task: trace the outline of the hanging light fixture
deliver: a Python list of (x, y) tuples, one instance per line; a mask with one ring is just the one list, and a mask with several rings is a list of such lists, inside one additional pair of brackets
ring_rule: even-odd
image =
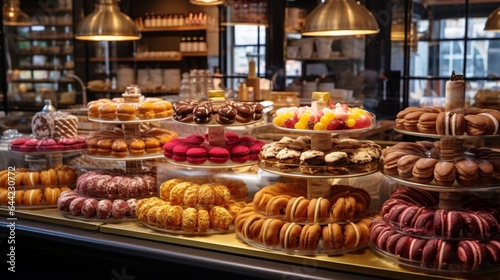
[(485, 26), (484, 30), (489, 31), (491, 31), (500, 32), (500, 7), (495, 10), (489, 15), (487, 20)]
[(372, 13), (364, 7), (352, 0), (325, 0), (325, 2), (317, 7), (306, 17), (302, 31), (302, 35), (309, 36), (340, 36), (377, 34), (380, 31), (376, 20)]
[(31, 20), (29, 16), (20, 9), (20, 0), (4, 0), (3, 9), (3, 24), (7, 26), (31, 26)]
[(77, 26), (75, 38), (79, 40), (98, 41), (125, 41), (138, 40), (142, 37), (137, 27), (132, 19), (125, 14), (121, 12), (116, 0), (97, 0), (94, 11), (85, 17)]
[(224, 3), (224, 1), (222, 0), (190, 0), (190, 3), (196, 5), (203, 5), (207, 6), (212, 5), (220, 5)]

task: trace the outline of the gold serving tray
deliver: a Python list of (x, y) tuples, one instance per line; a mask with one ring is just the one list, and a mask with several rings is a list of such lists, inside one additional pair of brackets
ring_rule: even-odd
[[(100, 232), (173, 244), (230, 253), (276, 261), (292, 263), (298, 266), (309, 266), (326, 269), (343, 271), (389, 278), (402, 279), (449, 279), (450, 275), (439, 276), (439, 275), (426, 274), (416, 271), (410, 271), (389, 260), (385, 260), (379, 257), (368, 248), (361, 249), (355, 252), (332, 256), (323, 255), (313, 256), (306, 256), (295, 254), (289, 254), (284, 252), (257, 248), (247, 244), (237, 237), (235, 233), (231, 233), (212, 235), (191, 236), (168, 234), (154, 230), (136, 222), (127, 222), (118, 224), (105, 224), (100, 227)], [(491, 275), (493, 280), (498, 274)], [(487, 280), (489, 275), (483, 275)]]
[[(104, 224), (101, 222), (90, 222), (71, 219), (66, 218), (61, 214), (57, 208), (33, 209), (20, 209), (16, 208), (15, 212), (16, 222), (21, 224), (23, 219), (28, 219), (68, 226), (89, 230), (93, 230), (98, 231), (100, 226)], [(0, 215), (9, 217), (7, 208), (0, 208)]]

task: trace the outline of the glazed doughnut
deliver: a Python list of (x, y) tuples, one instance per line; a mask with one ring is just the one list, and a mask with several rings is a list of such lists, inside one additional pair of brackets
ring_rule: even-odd
[(240, 233), (247, 239), (256, 241), (260, 241), (260, 236), (262, 227), (265, 220), (261, 218), (261, 216), (257, 214), (253, 214), (255, 215), (251, 215), (247, 218), (242, 220), (243, 221), (243, 225), (241, 227)]
[(233, 217), (231, 213), (225, 208), (221, 206), (214, 206), (210, 211), (210, 223), (212, 228), (222, 231), (224, 231), (228, 230), (230, 226), (233, 222)]
[(266, 210), (265, 212), (267, 216), (274, 216), (281, 215), (285, 214), (285, 210), (288, 203), (290, 199), (286, 196), (279, 195), (271, 198), (268, 202), (266, 206)]
[(189, 207), (195, 207), (198, 203), (198, 201), (199, 185), (191, 185), (185, 190), (183, 198), (183, 205)]
[(283, 222), (281, 221), (282, 220), (269, 218), (264, 220), (261, 230), (259, 238), (263, 244), (263, 245), (268, 246), (275, 246), (280, 244), (280, 232), (282, 225), (283, 227)]
[(214, 183), (212, 186), (213, 189), (215, 194), (215, 205), (224, 205), (228, 204), (231, 198), (231, 194), (229, 190), (226, 186), (220, 184)]
[(355, 248), (362, 245), (367, 241), (369, 234), (369, 229), (365, 222), (352, 223), (354, 222), (350, 222), (344, 226), (344, 247), (347, 248)]
[(208, 211), (204, 209), (199, 209), (198, 212), (198, 232), (207, 232), (210, 227), (210, 215)]
[(193, 185), (192, 183), (188, 182), (182, 182), (172, 187), (171, 192), (170, 190), (169, 200), (172, 204), (173, 205), (182, 205), (184, 200), (184, 195), (186, 191), (189, 187)]
[(352, 196), (348, 196), (346, 197), (341, 197), (333, 204), (332, 209), (332, 218), (335, 220), (352, 220), (355, 216), (356, 212), (355, 211), (357, 202), (356, 201)]
[(144, 199), (138, 200), (137, 205), (136, 215), (140, 220), (147, 221), (147, 214), (152, 207), (165, 204), (165, 201), (157, 197), (155, 197), (148, 199)]
[(329, 200), (322, 197), (318, 197), (320, 198), (315, 198), (311, 199), (309, 204), (308, 207), (307, 214), (308, 222), (317, 223), (323, 221), (328, 218), (329, 208), (330, 210), (330, 204)]
[(24, 175), (26, 173), (22, 172), (17, 172), (19, 173), (15, 173), (14, 178), (16, 188), (17, 187), (19, 187), (23, 185)]
[(168, 209), (165, 219), (165, 224), (166, 228), (177, 229), (181, 227), (182, 223), (182, 218), (184, 210), (181, 206), (172, 205), (172, 206), (167, 207)]
[(43, 203), (43, 195), (41, 190), (39, 189), (29, 189), (31, 190), (26, 190), (23, 197), (23, 201), (24, 205), (31, 206), (35, 206), (42, 205)]
[(344, 234), (342, 226), (336, 223), (328, 223), (330, 224), (325, 225), (322, 230), (322, 236), (324, 244), (324, 248), (327, 250), (339, 250), (343, 248), (344, 246)]
[(42, 185), (45, 186), (53, 186), (57, 184), (57, 175), (54, 169), (51, 168), (51, 169), (44, 171), (40, 172), (40, 180)]
[(97, 200), (92, 198), (89, 198), (84, 201), (82, 206), (81, 209), (81, 213), (83, 217), (90, 218), (95, 217), (96, 215), (97, 208), (98, 202)]
[(23, 181), (23, 185), (28, 188), (32, 188), (37, 185), (40, 184), (40, 173), (38, 172), (24, 172)]
[(186, 231), (187, 232), (193, 232), (197, 230), (198, 226), (198, 211), (194, 208), (190, 207), (185, 209), (184, 210), (182, 216), (182, 230)]
[(198, 196), (197, 200), (199, 204), (205, 206), (214, 205), (215, 203), (215, 192), (211, 184), (203, 184), (199, 186), (198, 191)]
[[(24, 205), (24, 197), (25, 191), (23, 190), (16, 190), (15, 193), (15, 199), (16, 205)], [(7, 199), (5, 199), (5, 201), (0, 199), (1, 203), (0, 204), (7, 204)], [(5, 194), (8, 195), (8, 191), (5, 190)]]
[(53, 205), (57, 204), (58, 198), (61, 192), (61, 189), (57, 188), (46, 187), (44, 190), (44, 194), (45, 202), (46, 205)]
[(84, 201), (88, 198), (82, 197), (77, 197), (70, 203), (69, 210), (70, 214), (74, 216), (80, 216), (82, 209), (82, 208)]
[(98, 202), (96, 210), (96, 216), (101, 219), (107, 219), (111, 216), (112, 210), (112, 201), (108, 199), (103, 199)]
[(243, 226), (246, 221), (247, 218), (254, 215), (259, 216), (260, 216), (258, 212), (256, 212), (251, 204), (247, 204), (242, 208), (240, 210), (236, 215), (234, 223), (236, 227), (236, 231), (240, 233), (244, 232), (243, 231)]
[(320, 226), (317, 224), (307, 224), (303, 226), (299, 240), (299, 245), (300, 249), (305, 250), (309, 250), (309, 251), (317, 249), (321, 234), (322, 230)]
[(145, 213), (145, 221), (149, 224), (155, 226), (160, 226), (159, 223), (159, 221), (162, 215), (162, 210), (163, 210), (165, 206), (165, 202), (163, 202), (163, 203), (155, 205), (148, 209), (147, 213)]
[(170, 192), (173, 187), (178, 184), (185, 181), (183, 180), (185, 179), (175, 178), (173, 179), (171, 179), (164, 182), (160, 185), (160, 197), (165, 200), (170, 200)]
[(129, 213), (130, 209), (128, 204), (125, 200), (119, 199), (115, 199), (112, 203), (112, 205), (111, 216), (116, 219), (122, 219)]
[(291, 222), (303, 220), (305, 220), (307, 216), (309, 204), (311, 202), (302, 196), (299, 197), (294, 197), (290, 199), (286, 207), (285, 220)]
[(70, 191), (65, 191), (60, 193), (57, 203), (58, 209), (65, 212), (69, 212), (69, 206), (72, 200), (80, 196), (75, 191), (69, 190)]
[(298, 248), (299, 246), (299, 241), (302, 229), (302, 226), (299, 225), (295, 223), (291, 223), (287, 222), (281, 228), (279, 236), (280, 244), (281, 248), (285, 249), (286, 250), (293, 250)]

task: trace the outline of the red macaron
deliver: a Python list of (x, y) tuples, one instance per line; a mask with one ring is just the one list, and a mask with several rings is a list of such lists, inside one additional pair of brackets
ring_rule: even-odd
[(224, 148), (220, 147), (213, 147), (208, 150), (208, 160), (213, 163), (222, 164), (228, 161), (230, 157), (230, 154), (228, 150)]
[(201, 145), (204, 141), (205, 143), (205, 139), (202, 135), (193, 134), (186, 136), (182, 141), (182, 143), (185, 143), (195, 145)]
[(13, 140), (12, 140), (10, 144), (10, 149), (13, 151), (23, 151), (23, 146), (25, 146), (25, 143), (30, 139), (28, 138), (18, 138)]
[(249, 159), (250, 160), (258, 160), (259, 153), (261, 152), (263, 145), (264, 147), (265, 142), (261, 141), (258, 141), (248, 147), (250, 152)]
[(189, 149), (193, 147), (192, 145), (191, 145), (183, 143), (176, 145), (172, 150), (173, 154), (172, 155), (172, 159), (175, 161), (183, 162), (187, 161), (187, 156), (186, 154)]
[(207, 149), (203, 147), (193, 147), (189, 149), (188, 149), (186, 153), (186, 158), (188, 163), (195, 164), (203, 164), (207, 159)]
[(53, 151), (62, 150), (61, 146), (53, 139), (43, 139), (42, 141), (41, 139), (36, 147), (37, 152), (38, 151)]
[(230, 156), (232, 161), (236, 163), (243, 163), (247, 161), (249, 159), (250, 155), (250, 151), (248, 147), (241, 145), (235, 145), (237, 146), (233, 146), (230, 150)]
[(62, 138), (57, 141), (57, 142), (62, 148), (62, 149), (66, 150), (70, 150), (77, 149), (77, 144), (75, 138)]

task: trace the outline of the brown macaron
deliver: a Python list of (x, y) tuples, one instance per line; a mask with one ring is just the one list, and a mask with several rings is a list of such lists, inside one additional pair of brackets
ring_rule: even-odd
[(437, 117), (436, 122), (436, 130), (439, 135), (464, 135), (466, 128), (466, 121), (463, 113), (453, 112), (440, 112)]
[(460, 185), (465, 186), (473, 186), (477, 184), (479, 172), (478, 171), (478, 167), (477, 163), (473, 159), (465, 158), (466, 159), (462, 159), (455, 162), (455, 166), (457, 174), (457, 181)]
[(407, 131), (415, 132), (419, 132), (419, 131), (417, 127), (418, 121), (421, 115), (425, 113), (426, 112), (422, 110), (418, 110), (418, 111), (411, 112), (405, 115), (404, 119), (405, 121), (404, 126)]
[(449, 161), (440, 161), (436, 163), (434, 170), (434, 178), (436, 182), (438, 185), (447, 186), (451, 186), (455, 182), (456, 176), (455, 164), (453, 162)]
[(422, 133), (433, 134), (437, 134), (436, 127), (436, 122), (438, 114), (439, 113), (431, 112), (427, 112), (425, 113), (424, 113), (419, 117), (417, 125), (417, 129)]
[(417, 155), (404, 155), (397, 161), (398, 171), (398, 175), (403, 178), (410, 178), (413, 176), (412, 173), (413, 168), (416, 161), (420, 159), (421, 157)]
[(434, 168), (438, 161), (437, 159), (433, 158), (420, 158), (420, 159), (416, 161), (412, 171), (412, 174), (415, 180), (416, 181), (420, 183), (429, 183), (433, 180), (434, 176)]
[(476, 162), (478, 167), (478, 182), (484, 184), (486, 184), (493, 183), (494, 167), (492, 163), (488, 160), (484, 159), (475, 159)]

